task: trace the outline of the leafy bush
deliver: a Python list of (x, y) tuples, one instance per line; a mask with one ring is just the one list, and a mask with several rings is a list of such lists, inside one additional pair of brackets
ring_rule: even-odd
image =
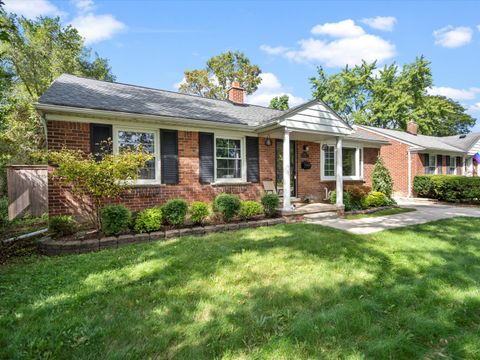
[(59, 216), (54, 216), (49, 219), (49, 230), (55, 237), (59, 237), (71, 235), (75, 233), (78, 228), (78, 223), (74, 220), (72, 216), (66, 215), (61, 215)]
[(435, 198), (441, 200), (451, 202), (459, 202), (480, 203), (480, 177), (471, 177), (451, 175), (420, 175), (415, 177), (413, 187), (418, 196)]
[(105, 207), (101, 209), (100, 213), (101, 219), (101, 228), (103, 232), (107, 235), (118, 235), (124, 233), (128, 231), (131, 220), (132, 215), (130, 211), (123, 205), (111, 205)]
[(392, 204), (391, 200), (383, 193), (381, 192), (373, 191), (367, 195), (362, 201), (362, 204), (364, 208), (377, 207), (387, 206)]
[(263, 206), (266, 216), (273, 217), (276, 213), (276, 211), (279, 206), (280, 200), (278, 195), (276, 194), (270, 193), (266, 193), (262, 196), (261, 201), (261, 203)]
[(347, 185), (346, 187), (345, 185), (345, 190), (348, 194), (349, 208), (351, 209), (346, 211), (356, 210), (359, 210), (363, 208), (362, 201), (371, 191), (371, 188), (367, 186), (363, 185)]
[(220, 194), (215, 198), (214, 203), (214, 210), (219, 212), (222, 214), (224, 221), (229, 221), (236, 215), (240, 209), (241, 203), (239, 197), (235, 195), (231, 194)]
[[(344, 202), (345, 211), (359, 210), (357, 209), (361, 208), (361, 206), (357, 208), (354, 204), (352, 204), (350, 192), (344, 191), (343, 196), (343, 204)], [(336, 204), (336, 192), (335, 190), (330, 192), (330, 200), (331, 204)]]
[(191, 221), (195, 224), (204, 224), (210, 213), (209, 205), (207, 203), (199, 201), (195, 201), (190, 205), (189, 212)]
[(134, 228), (136, 232), (140, 233), (151, 232), (157, 231), (161, 229), (163, 217), (162, 214), (162, 210), (158, 207), (152, 207), (154, 208), (149, 208), (142, 211), (138, 213), (135, 220), (135, 224)]
[(7, 197), (0, 197), (0, 225), (4, 225), (8, 223), (8, 201)]
[(241, 219), (246, 220), (251, 219), (263, 213), (263, 208), (262, 204), (255, 201), (242, 201), (241, 204), (240, 209), (238, 214)]
[(164, 219), (168, 224), (175, 226), (180, 226), (184, 224), (188, 209), (188, 205), (186, 201), (182, 199), (173, 199), (166, 202), (162, 207), (162, 211)]
[(383, 159), (379, 156), (375, 164), (372, 174), (372, 190), (375, 192), (381, 192), (389, 198), (391, 198), (393, 191), (393, 180), (390, 173), (389, 169), (385, 165)]

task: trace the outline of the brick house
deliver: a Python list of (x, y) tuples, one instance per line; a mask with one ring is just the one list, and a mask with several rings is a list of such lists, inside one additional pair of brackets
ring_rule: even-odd
[(389, 146), (381, 147), (380, 153), (391, 173), (394, 183), (394, 192), (396, 196), (413, 196), (413, 180), (416, 175), (427, 174), (449, 174), (475, 176), (479, 176), (479, 166), (474, 156), (480, 152), (480, 133), (474, 133), (444, 137), (428, 136), (417, 134), (417, 124), (409, 121), (406, 132), (367, 126), (357, 126), (357, 131), (377, 136), (389, 142)]
[[(114, 154), (125, 147), (140, 144), (155, 157), (141, 171), (140, 179), (118, 200), (133, 210), (158, 205), (172, 198), (183, 198), (190, 202), (196, 200), (211, 201), (216, 194), (224, 192), (238, 194), (245, 199), (259, 199), (263, 191), (263, 181), (272, 181), (283, 190), (283, 210), (291, 210), (291, 199), (308, 196), (320, 201), (324, 201), (329, 190), (343, 188), (344, 183), (371, 184), (371, 173), (377, 157), (389, 143), (385, 138), (368, 131), (356, 131), (320, 100), (313, 100), (286, 111), (280, 111), (244, 103), (244, 92), (238, 83), (233, 83), (227, 100), (216, 100), (137, 86), (93, 80), (70, 75), (61, 75), (38, 101), (36, 107), (46, 124), (48, 150), (66, 147), (96, 154), (103, 140), (112, 139)], [(79, 214), (73, 196), (49, 179), (49, 215)], [(343, 208), (343, 196), (337, 196), (337, 205), (340, 212)]]

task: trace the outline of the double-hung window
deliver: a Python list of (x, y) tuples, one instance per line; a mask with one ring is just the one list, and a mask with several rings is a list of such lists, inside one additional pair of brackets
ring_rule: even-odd
[[(342, 158), (343, 178), (347, 180), (361, 180), (363, 177), (362, 169), (363, 165), (363, 161), (362, 148), (359, 147), (347, 146), (342, 148)], [(322, 145), (322, 154), (321, 159), (322, 163), (321, 172), (321, 180), (335, 180), (336, 173), (335, 158), (335, 146), (326, 144)]]
[(447, 173), (450, 174), (456, 174), (456, 167), (457, 169), (456, 162), (456, 157), (452, 156), (451, 156), (446, 159), (448, 159), (447, 166)]
[(217, 182), (228, 182), (243, 181), (245, 180), (244, 173), (245, 171), (243, 163), (244, 151), (243, 139), (239, 138), (223, 137), (215, 137), (215, 177)]
[(114, 127), (114, 153), (118, 154), (125, 150), (135, 150), (140, 148), (145, 152), (152, 155), (152, 159), (146, 162), (144, 167), (140, 170), (138, 179), (134, 182), (137, 184), (149, 184), (160, 183), (159, 148), (159, 134), (157, 130), (143, 130), (132, 128), (126, 128)]
[(437, 166), (437, 156), (433, 154), (425, 154), (425, 174), (436, 174)]

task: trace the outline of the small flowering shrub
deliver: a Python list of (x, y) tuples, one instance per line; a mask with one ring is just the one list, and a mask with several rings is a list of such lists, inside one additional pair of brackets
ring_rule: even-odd
[(180, 226), (184, 224), (188, 209), (188, 205), (186, 201), (182, 199), (173, 199), (166, 202), (162, 207), (162, 211), (164, 220), (169, 224), (175, 226)]
[(147, 233), (161, 230), (163, 217), (162, 210), (158, 207), (153, 208), (149, 208), (142, 211), (137, 215), (134, 228), (136, 232), (141, 233)]
[(262, 196), (261, 200), (261, 204), (262, 204), (264, 209), (265, 215), (269, 217), (273, 217), (275, 215), (280, 202), (279, 196), (276, 194), (271, 194), (266, 193)]
[(242, 201), (238, 215), (243, 220), (248, 220), (262, 214), (264, 209), (263, 208), (262, 204), (259, 203), (254, 201)]
[(230, 194), (220, 194), (215, 198), (214, 203), (214, 210), (222, 214), (223, 220), (227, 222), (232, 220), (237, 214), (240, 209), (241, 202), (238, 196)]
[(207, 203), (199, 201), (195, 201), (190, 205), (189, 212), (190, 217), (191, 221), (195, 224), (204, 224), (210, 213), (209, 205)]
[(101, 209), (100, 213), (101, 217), (101, 226), (102, 230), (105, 234), (109, 236), (113, 235), (117, 235), (128, 232), (129, 226), (131, 223), (132, 213), (123, 205), (111, 205)]

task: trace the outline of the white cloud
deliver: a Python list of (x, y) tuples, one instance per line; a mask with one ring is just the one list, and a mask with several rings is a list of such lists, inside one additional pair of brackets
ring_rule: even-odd
[(361, 22), (375, 29), (385, 31), (393, 31), (394, 26), (397, 20), (395, 17), (389, 16), (385, 17), (379, 16), (372, 18), (365, 18), (361, 20)]
[(39, 16), (63, 16), (67, 14), (59, 10), (55, 5), (46, 0), (6, 0), (5, 3), (4, 8), (7, 12), (16, 13), (14, 14), (25, 16), (26, 18), (33, 19)]
[(468, 108), (468, 112), (475, 113), (473, 112), (478, 113), (480, 113), (480, 102), (478, 102), (472, 105)]
[(272, 55), (280, 55), (288, 51), (288, 48), (282, 46), (272, 47), (268, 45), (261, 45), (260, 48), (260, 50)]
[(378, 61), (380, 63), (395, 56), (396, 54), (396, 48), (393, 43), (379, 36), (366, 33), (362, 27), (358, 25), (351, 19), (347, 19), (336, 23), (328, 23), (316, 25), (312, 28), (311, 32), (316, 35), (324, 36), (324, 38), (316, 38), (302, 39), (298, 41), (299, 49), (289, 50), (284, 46), (272, 47), (266, 45), (262, 45), (261, 49), (272, 54), (284, 56), (291, 60), (299, 62), (320, 62), (329, 67), (342, 67), (346, 65), (354, 66), (361, 63), (362, 59), (368, 62)]
[(473, 30), (469, 27), (454, 27), (449, 25), (443, 28), (434, 31), (433, 33), (435, 40), (435, 44), (439, 45), (443, 47), (452, 48), (460, 47), (465, 45), (469, 43), (472, 39), (473, 34)]
[(438, 95), (445, 96), (454, 100), (459, 101), (467, 100), (471, 100), (475, 99), (476, 95), (480, 93), (480, 88), (459, 89), (448, 87), (436, 87), (434, 86), (428, 89), (428, 94), (433, 95)]
[(313, 27), (311, 31), (313, 35), (327, 35), (333, 37), (341, 38), (350, 37), (357, 37), (366, 34), (362, 27), (356, 25), (354, 21), (349, 19), (335, 23), (331, 23), (319, 24)]
[(73, 2), (78, 11), (83, 13), (86, 12), (90, 12), (94, 10), (94, 1), (92, 0), (73, 0)]
[(263, 73), (259, 76), (263, 79), (257, 90), (254, 94), (247, 96), (245, 102), (251, 104), (264, 106), (268, 106), (272, 98), (277, 96), (288, 95), (289, 99), (289, 106), (292, 107), (300, 104), (306, 102), (303, 98), (295, 96), (289, 92), (287, 90), (273, 73)]
[(117, 20), (113, 15), (109, 14), (98, 15), (91, 13), (80, 15), (73, 19), (71, 23), (79, 32), (81, 36), (85, 38), (86, 45), (87, 44), (95, 43), (109, 39), (122, 30), (126, 29), (126, 25)]
[(359, 37), (353, 38), (345, 38), (329, 42), (312, 38), (305, 40), (300, 40), (299, 42), (301, 49), (297, 51), (290, 51), (286, 53), (287, 58), (300, 62), (310, 62), (319, 61), (330, 67), (342, 67), (346, 65), (354, 66), (361, 63), (362, 59), (368, 62), (376, 61), (381, 62), (393, 57), (396, 53), (395, 45), (375, 35), (366, 34)]

